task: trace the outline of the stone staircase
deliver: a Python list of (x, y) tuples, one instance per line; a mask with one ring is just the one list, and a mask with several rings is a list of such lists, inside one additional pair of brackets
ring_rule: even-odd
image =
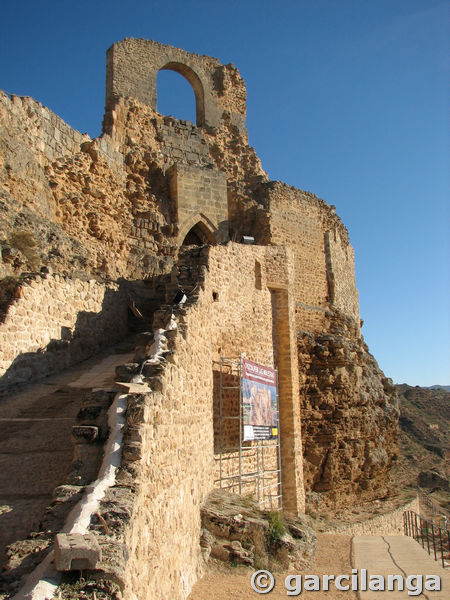
[[(96, 401), (96, 394), (114, 394), (114, 368), (118, 381), (128, 381), (140, 370), (153, 391), (157, 392), (160, 373), (173, 353), (172, 347), (177, 331), (168, 329), (164, 333), (169, 348), (160, 355), (157, 364), (143, 364), (153, 340), (154, 327), (166, 329), (172, 314), (177, 316), (178, 331), (183, 334), (183, 322), (188, 306), (197, 301), (207, 258), (207, 248), (195, 247), (182, 251), (176, 270), (151, 282), (142, 281), (128, 282), (129, 311), (129, 332), (135, 335), (135, 348), (132, 362), (121, 359), (124, 345), (118, 350), (111, 348), (93, 358), (54, 376), (7, 394), (0, 405), (0, 594), (14, 592), (25, 575), (37, 565), (48, 552), (69, 511), (82, 494), (85, 485), (95, 478), (102, 452), (102, 445), (93, 445), (83, 438), (96, 427), (91, 413), (102, 400)], [(187, 295), (186, 303), (175, 305), (172, 300), (181, 288)], [(93, 386), (101, 388), (98, 392), (92, 393)], [(108, 404), (113, 399), (108, 395)]]

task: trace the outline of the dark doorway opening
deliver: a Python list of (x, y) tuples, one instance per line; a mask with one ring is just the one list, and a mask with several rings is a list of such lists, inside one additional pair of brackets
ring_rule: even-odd
[(182, 246), (187, 246), (194, 245), (196, 246), (216, 244), (216, 241), (212, 232), (208, 230), (205, 226), (200, 223), (198, 223), (189, 230), (183, 241)]

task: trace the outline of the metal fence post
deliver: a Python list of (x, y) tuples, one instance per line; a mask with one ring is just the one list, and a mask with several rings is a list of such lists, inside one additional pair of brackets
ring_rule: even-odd
[(435, 524), (431, 523), (432, 534), (432, 538), (434, 551), (434, 557), (436, 561), (437, 559), (436, 551), (435, 534), (434, 529), (434, 525)]

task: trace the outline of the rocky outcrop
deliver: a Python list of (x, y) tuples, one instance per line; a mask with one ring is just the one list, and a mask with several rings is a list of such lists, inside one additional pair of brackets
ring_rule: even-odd
[(266, 568), (274, 570), (301, 569), (312, 565), (316, 549), (316, 537), (313, 529), (307, 524), (308, 518), (288, 518), (277, 512), (262, 512), (252, 499), (241, 497), (223, 490), (213, 490), (201, 509), (202, 533), (200, 542), (204, 559), (214, 558), (229, 564), (241, 564), (257, 568)]
[(422, 471), (418, 474), (418, 485), (424, 488), (435, 490), (436, 489), (447, 491), (449, 490), (449, 481), (447, 477), (436, 471), (430, 470)]
[(358, 336), (352, 321), (331, 312), (329, 333), (318, 335), (299, 333), (298, 340), (305, 488), (308, 499), (318, 505), (335, 507), (344, 506), (352, 502), (384, 496), (387, 491), (389, 469), (397, 457), (398, 412), (396, 390), (391, 380), (384, 376), (362, 338)]

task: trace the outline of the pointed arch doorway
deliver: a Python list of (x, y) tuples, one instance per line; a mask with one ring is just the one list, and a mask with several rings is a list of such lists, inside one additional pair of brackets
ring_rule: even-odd
[(197, 246), (206, 245), (217, 245), (217, 240), (214, 232), (200, 215), (198, 218), (191, 221), (184, 229), (180, 236), (181, 242), (181, 247), (193, 245)]

